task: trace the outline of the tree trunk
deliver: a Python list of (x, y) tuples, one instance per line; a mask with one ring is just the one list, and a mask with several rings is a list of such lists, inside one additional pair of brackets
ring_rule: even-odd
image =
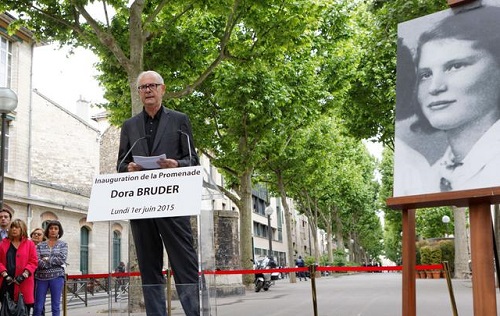
[(317, 201), (314, 201), (314, 219), (312, 224), (311, 222), (311, 228), (313, 240), (314, 254), (315, 261), (318, 265), (320, 261), (319, 247), (318, 240), (318, 229), (317, 231), (318, 225), (318, 208)]
[[(288, 204), (287, 199), (285, 187), (281, 173), (277, 171), (277, 181), (278, 187), (280, 194), (281, 202), (283, 206), (285, 218), (286, 228), (286, 232), (288, 247), (288, 251), (287, 266), (291, 268), (295, 266), (295, 259), (294, 257), (295, 253), (293, 248), (292, 233), (291, 226), (292, 228), (292, 223), (291, 219), (290, 208)], [(295, 273), (290, 273), (289, 276), (290, 283), (296, 283), (296, 277)]]
[[(253, 227), (252, 222), (252, 192), (251, 190), (252, 186), (251, 175), (253, 171), (252, 169), (244, 171), (240, 179), (240, 183), (241, 185), (239, 195), (240, 195), (242, 208), (240, 210), (240, 227), (241, 235), (240, 233), (241, 243), (241, 265), (243, 269), (252, 269), (253, 265), (250, 259), (253, 259), (252, 238), (252, 231)], [(247, 286), (253, 283), (253, 275), (244, 274), (243, 277), (243, 284)]]
[(467, 230), (466, 228), (467, 226), (466, 214), (467, 208), (463, 208), (452, 207), (453, 210), (454, 222), (455, 258), (455, 277), (462, 278), (468, 274), (469, 270), (469, 266), (468, 264), (470, 256), (469, 249), (469, 240)]
[(335, 234), (337, 238), (337, 249), (340, 251), (344, 251), (345, 249), (343, 238), (343, 227), (341, 219), (336, 208), (334, 208), (334, 212), (333, 213), (335, 229)]
[(328, 258), (328, 262), (331, 263), (333, 262), (333, 254), (332, 245), (331, 241), (333, 240), (333, 229), (332, 231), (333, 223), (331, 211), (331, 209), (328, 215), (328, 220), (326, 220), (327, 234), (327, 248)]

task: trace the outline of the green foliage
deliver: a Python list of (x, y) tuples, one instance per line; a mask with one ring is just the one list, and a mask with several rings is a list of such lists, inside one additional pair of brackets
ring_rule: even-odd
[(432, 247), (430, 246), (422, 246), (420, 249), (420, 260), (422, 265), (428, 265), (432, 263)]
[[(392, 154), (388, 148), (381, 165), (382, 183), (380, 189), (373, 177), (376, 164), (359, 140), (363, 138), (377, 138), (391, 147), (394, 127), (396, 27), (399, 22), (436, 11), (446, 6), (443, 0), (345, 1), (272, 0), (266, 1), (192, 1), (140, 2), (114, 1), (5, 0), (0, 3), (0, 11), (16, 11), (20, 17), (11, 27), (27, 26), (40, 39), (91, 48), (101, 59), (96, 66), (101, 72), (98, 78), (109, 104), (101, 105), (111, 113), (111, 123), (118, 126), (133, 113), (132, 109), (138, 102), (134, 85), (135, 76), (143, 69), (154, 69), (163, 74), (169, 93), (165, 101), (167, 106), (190, 114), (198, 150), (212, 157), (211, 162), (223, 173), (227, 186), (240, 197), (247, 196), (242, 184), (247, 177), (268, 176), (283, 177), (287, 195), (296, 199), (304, 212), (314, 219), (313, 210), (318, 211), (317, 226), (330, 229), (347, 240), (352, 233), (369, 256), (376, 257), (384, 252), (390, 260), (401, 262), (401, 212), (385, 209), (385, 200), (392, 195)], [(85, 9), (92, 3), (116, 12), (107, 21), (94, 19)], [(250, 206), (235, 198), (241, 212), (251, 212)], [(380, 208), (385, 214), (384, 232), (376, 213)], [(425, 237), (440, 232), (423, 230), (418, 233)], [(242, 243), (250, 243), (251, 238), (242, 232)], [(343, 252), (335, 261), (340, 264), (346, 258)]]
[[(378, 187), (374, 179), (375, 162), (361, 142), (342, 133), (342, 126), (336, 117), (324, 115), (319, 118), (307, 127), (289, 132), (294, 136), (286, 139), (287, 146), (281, 153), (276, 146), (269, 146), (265, 164), (257, 168), (267, 173), (274, 172), (275, 177), (279, 172), (287, 188), (287, 195), (293, 198), (300, 207), (300, 211), (313, 220), (317, 218), (319, 227), (343, 236), (344, 240), (350, 239), (349, 234), (356, 234), (358, 244), (362, 245), (370, 256), (377, 257), (382, 253), (382, 227), (376, 212), (377, 191)], [(338, 217), (342, 227), (333, 219)]]
[(383, 153), (382, 161), (380, 165), (380, 171), (382, 178), (382, 183), (378, 201), (380, 209), (382, 209), (384, 213), (384, 219), (385, 223), (384, 230), (384, 246), (385, 256), (392, 261), (400, 265), (402, 250), (401, 246), (402, 220), (402, 215), (400, 211), (390, 209), (386, 205), (386, 199), (393, 196), (393, 151), (390, 147), (385, 146)]
[(446, 261), (449, 263), (449, 267), (452, 273), (454, 272), (455, 262), (455, 246), (453, 240), (442, 240), (438, 242), (438, 244), (441, 250), (442, 256), (442, 262)]
[(417, 264), (427, 265), (440, 264), (444, 261), (448, 261), (452, 273), (454, 269), (454, 259), (455, 253), (453, 240), (423, 240), (416, 243), (417, 253), (420, 258), (420, 262), (417, 261)]
[(322, 255), (320, 259), (320, 263), (318, 263), (322, 266), (326, 266), (333, 265), (331, 264), (333, 263), (329, 262), (328, 255)]
[(416, 243), (416, 264), (418, 265), (422, 264), (422, 259), (421, 249), (429, 245), (429, 242), (426, 240), (421, 240), (417, 242)]
[[(419, 209), (416, 213), (416, 229), (417, 235), (423, 238), (436, 238), (443, 237), (448, 234), (453, 233), (454, 228), (453, 219), (453, 213), (451, 207), (438, 207), (434, 208)], [(446, 214), (450, 219), (450, 223), (447, 224), (443, 223), (442, 219)]]
[(435, 243), (430, 243), (430, 244), (426, 246), (422, 246), (420, 249), (421, 259), (421, 264), (426, 265), (440, 264), (442, 261), (442, 252), (440, 247), (439, 244)]
[(315, 264), (316, 262), (316, 260), (314, 256), (308, 256), (304, 258), (304, 262), (307, 267)]
[(345, 121), (348, 130), (357, 137), (366, 139), (375, 138), (387, 145), (393, 144), (394, 130), (395, 90), (396, 72), (397, 25), (402, 22), (439, 11), (448, 8), (445, 0), (401, 0), (387, 1), (377, 0), (368, 2), (367, 6), (361, 6), (352, 12), (353, 30), (356, 35), (351, 37), (345, 45), (348, 53), (349, 71), (338, 73), (337, 80), (350, 83), (344, 91), (342, 102), (338, 102), (338, 109)]
[(345, 251), (338, 250), (334, 252), (333, 259), (333, 266), (337, 266), (341, 267), (342, 266), (346, 266), (347, 263)]
[(434, 244), (430, 246), (430, 264), (440, 264), (442, 261), (442, 253), (441, 249), (438, 244)]

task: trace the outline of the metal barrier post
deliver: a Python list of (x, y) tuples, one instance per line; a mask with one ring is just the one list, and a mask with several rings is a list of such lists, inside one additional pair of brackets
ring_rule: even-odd
[(63, 315), (66, 316), (67, 316), (67, 274), (65, 274), (64, 279), (63, 296), (63, 303), (62, 301), (63, 307)]
[(171, 304), (172, 298), (172, 291), (171, 287), (172, 283), (171, 279), (172, 275), (171, 274), (171, 268), (167, 269), (167, 303), (168, 315), (171, 315), (171, 308), (172, 308)]
[(448, 261), (446, 261), (442, 262), (444, 273), (446, 279), (452, 307), (453, 315), (454, 316), (458, 316), (458, 313), (455, 299), (452, 285), (451, 280), (451, 276), (449, 268), (449, 264)]
[(315, 281), (316, 277), (316, 264), (313, 264), (309, 266), (309, 268), (310, 276), (312, 293), (312, 297), (314, 316), (318, 316), (317, 304), (316, 285)]

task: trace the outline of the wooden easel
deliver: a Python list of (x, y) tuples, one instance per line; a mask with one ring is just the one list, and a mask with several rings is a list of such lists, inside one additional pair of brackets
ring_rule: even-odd
[(415, 213), (417, 208), (433, 207), (454, 205), (460, 207), (469, 207), (472, 269), (473, 273), (473, 308), (475, 316), (497, 316), (496, 294), (493, 259), (493, 243), (491, 230), (492, 224), (490, 205), (500, 203), (500, 187), (493, 188), (468, 190), (391, 198), (387, 199), (387, 205), (392, 208), (401, 210), (403, 217), (402, 226), (403, 230), (402, 243), (403, 276), (402, 304), (404, 316), (416, 316), (416, 285), (415, 268), (416, 264), (415, 233)]

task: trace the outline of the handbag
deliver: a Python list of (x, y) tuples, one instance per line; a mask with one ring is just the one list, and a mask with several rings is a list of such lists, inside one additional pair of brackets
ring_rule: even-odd
[(6, 292), (4, 296), (2, 301), (2, 305), (0, 309), (0, 316), (27, 316), (27, 306), (25, 305), (24, 298), (22, 294), (23, 293), (19, 293), (18, 298), (18, 303), (14, 302), (14, 300), (10, 298), (10, 296), (8, 292)]

